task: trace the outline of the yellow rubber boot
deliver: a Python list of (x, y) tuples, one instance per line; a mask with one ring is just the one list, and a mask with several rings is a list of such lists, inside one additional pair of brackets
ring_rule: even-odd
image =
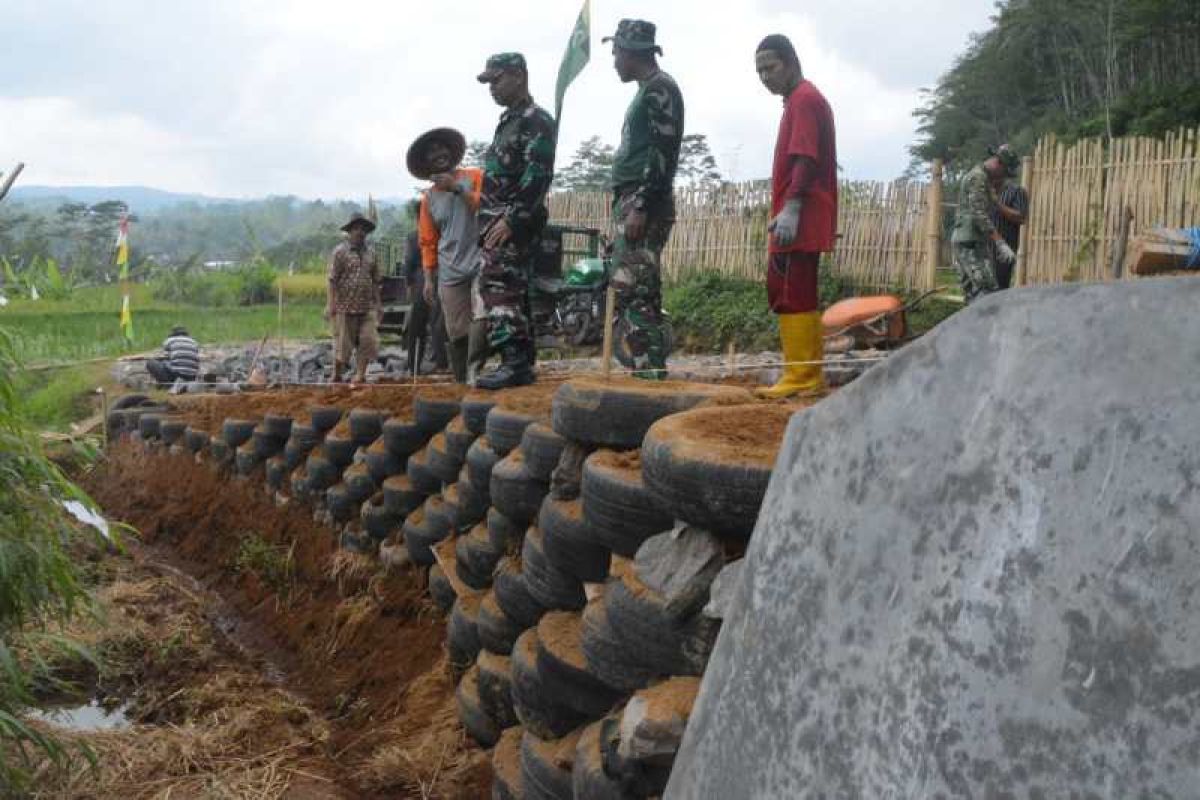
[(823, 358), (823, 343), (820, 311), (779, 315), (780, 340), (785, 363), (780, 380), (772, 386), (759, 389), (755, 393), (760, 397), (771, 399), (780, 399), (802, 394), (821, 393), (825, 388), (821, 363), (795, 363), (800, 362), (820, 362)]

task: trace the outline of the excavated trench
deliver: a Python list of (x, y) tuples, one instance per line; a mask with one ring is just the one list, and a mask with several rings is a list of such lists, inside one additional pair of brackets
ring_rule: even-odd
[[(484, 753), (464, 739), (455, 716), (452, 679), (443, 649), (445, 624), (426, 595), (419, 570), (382, 575), (362, 557), (340, 552), (328, 528), (313, 522), (311, 511), (279, 506), (254, 483), (227, 479), (207, 466), (124, 443), (114, 446), (102, 467), (87, 478), (86, 487), (108, 515), (136, 527), (140, 542), (130, 546), (136, 560), (154, 570), (184, 573), (203, 588), (205, 616), (242, 659), (269, 682), (291, 691), (329, 727), (316, 764), (344, 797), (418, 796), (432, 784), (442, 797), (474, 797), (486, 794), (487, 772)], [(268, 558), (247, 556), (247, 539), (262, 543), (256, 552), (276, 555), (282, 567), (274, 568)]]
[[(615, 786), (632, 798), (660, 792), (721, 619), (721, 603), (751, 531), (788, 418), (805, 404), (758, 403), (739, 385), (638, 383), (581, 379), (486, 395), (443, 385), (275, 391), (236, 396), (180, 399), (169, 408), (122, 411), (108, 421), (117, 438), (83, 484), (110, 517), (135, 527), (129, 570), (166, 580), (210, 626), (219, 651), (256, 693), (276, 690), (291, 697), (304, 724), (263, 738), (263, 753), (249, 736), (237, 757), (258, 765), (269, 754), (276, 770), (262, 796), (350, 797), (569, 797)], [(171, 720), (201, 726), (214, 720), (201, 715)], [(638, 649), (642, 638), (654, 643), (652, 663)], [(322, 477), (327, 462), (339, 461), (334, 478)], [(353, 465), (336, 454), (355, 450)], [(273, 427), (293, 431), (285, 441)], [(313, 427), (324, 412), (325, 431)]]

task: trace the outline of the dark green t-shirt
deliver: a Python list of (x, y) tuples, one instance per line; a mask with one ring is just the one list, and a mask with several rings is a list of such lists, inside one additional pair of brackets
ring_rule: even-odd
[(612, 188), (623, 194), (635, 191), (648, 205), (670, 195), (677, 167), (684, 126), (684, 104), (680, 89), (672, 77), (662, 70), (640, 85), (627, 111), (623, 125), (621, 143), (614, 157), (612, 172)]

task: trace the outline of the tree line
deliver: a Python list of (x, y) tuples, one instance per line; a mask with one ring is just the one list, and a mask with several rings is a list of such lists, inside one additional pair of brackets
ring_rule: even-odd
[(917, 169), (936, 157), (945, 160), (955, 174), (983, 156), (987, 146), (1007, 142), (1026, 153), (1040, 136), (1053, 132), (1069, 140), (1086, 136), (1161, 135), (1176, 128), (1200, 123), (1200, 3), (1195, 0), (1000, 0), (990, 29), (973, 37), (966, 50), (925, 96), (925, 103), (915, 111), (919, 136), (911, 151)]
[[(95, 285), (116, 281), (115, 244), (118, 222), (124, 214), (131, 214), (131, 262), (136, 278), (156, 276), (178, 283), (184, 276), (201, 270), (206, 262), (270, 265), (275, 269), (313, 271), (321, 269), (330, 250), (341, 240), (340, 226), (363, 204), (346, 201), (305, 201), (290, 195), (257, 200), (204, 203), (184, 202), (141, 215), (118, 199), (93, 203), (65, 202), (54, 207), (39, 203), (6, 203), (0, 210), (0, 280), (23, 282), (57, 270), (73, 285)], [(584, 142), (564, 165), (560, 158), (554, 190), (607, 190), (614, 148), (594, 136)], [(693, 134), (684, 138), (677, 181), (679, 185), (715, 185), (723, 180), (704, 134)], [(416, 225), (408, 203), (378, 203), (378, 238), (401, 242)], [(464, 163), (480, 165), (487, 147), (485, 141), (470, 142)]]

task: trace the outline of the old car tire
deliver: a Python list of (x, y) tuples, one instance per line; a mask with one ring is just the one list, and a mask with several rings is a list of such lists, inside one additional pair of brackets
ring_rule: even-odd
[(549, 609), (570, 610), (581, 610), (587, 602), (582, 583), (578, 579), (554, 566), (545, 555), (543, 536), (537, 528), (531, 528), (527, 531), (522, 547), (522, 574), (531, 597), (541, 605)]
[(434, 563), (430, 568), (428, 579), (428, 586), (429, 592), (434, 602), (442, 612), (448, 614), (451, 610), (457, 597), (452, 584), (446, 576), (440, 565)]
[(561, 699), (547, 692), (537, 668), (537, 657), (538, 641), (536, 628), (531, 628), (520, 636), (514, 646), (511, 657), (512, 669), (512, 694), (514, 709), (518, 718), (526, 730), (544, 739), (554, 739), (568, 733), (586, 721), (586, 717), (562, 704)]
[(485, 594), (481, 602), (478, 618), (478, 629), (481, 646), (490, 652), (502, 655), (509, 655), (516, 640), (525, 628), (506, 614), (500, 606), (494, 588)]
[(751, 396), (745, 389), (714, 384), (703, 384), (672, 381), (644, 381), (633, 379), (614, 379), (607, 381), (597, 378), (578, 378), (564, 382), (556, 392), (553, 407), (553, 429), (567, 439), (621, 450), (638, 448), (648, 428), (658, 419), (704, 404), (730, 405), (750, 402)]
[(394, 514), (401, 518), (405, 517), (419, 507), (426, 500), (426, 495), (416, 490), (413, 486), (407, 474), (396, 474), (383, 482), (382, 489), (385, 507)]
[(477, 623), (480, 598), (475, 596), (459, 596), (451, 610), (447, 630), (447, 646), (452, 667), (462, 670), (467, 669), (474, 661), (480, 649)]
[(538, 422), (525, 427), (520, 446), (528, 470), (533, 477), (539, 480), (549, 482), (553, 471), (558, 464), (563, 451), (567, 443), (566, 439), (556, 433), (548, 423)]
[(577, 612), (552, 611), (543, 616), (538, 625), (538, 667), (545, 689), (565, 705), (591, 719), (607, 714), (622, 697), (623, 693), (605, 684), (589, 671), (581, 647), (581, 618)]
[(427, 464), (430, 471), (444, 484), (451, 484), (457, 481), (458, 473), (462, 466), (462, 462), (453, 458), (446, 450), (446, 437), (442, 432), (433, 437), (427, 447)]
[(660, 674), (659, 669), (642, 663), (636, 651), (629, 650), (609, 625), (607, 608), (603, 597), (590, 600), (582, 615), (581, 648), (588, 665), (588, 670), (605, 684), (621, 691), (630, 692), (644, 687)]
[(580, 733), (576, 731), (556, 741), (547, 741), (534, 736), (527, 726), (522, 740), (521, 751), (522, 781), (526, 797), (530, 800), (573, 800), (572, 775), (572, 764), (560, 765), (554, 756), (561, 756), (560, 748), (568, 751), (572, 762)]
[(458, 577), (472, 589), (483, 590), (490, 588), (492, 584), (492, 574), (503, 553), (493, 548), (487, 534), (486, 524), (479, 524), (467, 534), (458, 538), (455, 544)]
[(491, 800), (525, 800), (526, 796), (522, 782), (520, 756), (520, 745), (524, 730), (520, 725), (503, 730), (499, 741), (493, 751), (491, 761), (493, 778)]
[(490, 478), (492, 470), (501, 459), (500, 455), (492, 449), (486, 437), (479, 437), (468, 450), (466, 461), (469, 477), (472, 484), (479, 492), (490, 498)]
[(633, 557), (641, 543), (652, 536), (672, 528), (674, 524), (673, 516), (664, 510), (661, 502), (647, 489), (642, 480), (640, 459), (636, 453), (601, 450), (590, 455), (584, 463), (582, 478), (583, 515), (589, 526), (589, 533), (594, 541), (625, 557)]
[(538, 421), (537, 417), (513, 411), (497, 406), (489, 412), (487, 421), (486, 434), (493, 450), (502, 455), (506, 455), (518, 447), (526, 427)]
[(483, 436), (486, 432), (487, 415), (496, 404), (496, 398), (489, 393), (481, 393), (467, 394), (461, 402), (461, 412), (466, 429), (477, 436)]
[(496, 596), (497, 603), (505, 614), (523, 630), (534, 626), (547, 609), (536, 600), (530, 593), (519, 562), (515, 559), (506, 557), (499, 562), (493, 574), (493, 590)]
[(467, 453), (477, 436), (466, 428), (463, 418), (460, 413), (444, 430), (446, 453), (454, 460), (461, 464), (465, 462)]
[(424, 447), (430, 437), (413, 421), (399, 417), (391, 417), (382, 425), (381, 436), (387, 449), (397, 457), (406, 458)]
[(494, 548), (507, 553), (518, 553), (522, 543), (527, 526), (510, 519), (501, 512), (493, 507), (487, 513), (486, 522), (489, 538)]
[(324, 434), (333, 429), (340, 422), (343, 415), (342, 409), (336, 407), (319, 405), (316, 405), (309, 408), (310, 420), (314, 429)]
[(427, 496), (439, 493), (442, 487), (442, 481), (430, 470), (427, 460), (429, 452), (427, 448), (420, 451), (409, 458), (406, 465), (406, 473), (413, 488), (417, 491)]
[(515, 450), (502, 460), (492, 469), (489, 490), (492, 505), (506, 516), (517, 522), (526, 523), (535, 519), (542, 501), (549, 491), (548, 484), (533, 478), (526, 469), (523, 458), (519, 450)]
[(378, 484), (385, 482), (390, 477), (401, 473), (405, 470), (406, 463), (404, 459), (398, 458), (386, 447), (382, 441), (377, 440), (368, 447), (363, 455), (363, 460), (373, 480)]
[(478, 670), (478, 691), (482, 708), (503, 730), (519, 723), (513, 708), (511, 692), (511, 659), (504, 655), (493, 653), (484, 649), (479, 652), (476, 663)]
[(467, 733), (480, 745), (485, 748), (493, 747), (500, 738), (501, 727), (484, 710), (479, 696), (478, 669), (473, 667), (464, 674), (456, 689), (455, 696), (459, 719)]
[(358, 447), (367, 447), (380, 437), (382, 431), (383, 417), (379, 410), (357, 408), (350, 411), (348, 416), (350, 436)]
[(449, 399), (428, 396), (418, 392), (413, 401), (414, 419), (417, 425), (430, 436), (439, 432), (449, 424), (460, 412), (460, 401), (456, 399)]
[(597, 583), (602, 582), (607, 578), (611, 556), (609, 550), (602, 545), (596, 543), (583, 516), (581, 500), (561, 501), (548, 496), (542, 504), (537, 525), (543, 536), (543, 544), (546, 556), (556, 567), (583, 582)]
[[(779, 444), (795, 409), (788, 406), (753, 405), (735, 408), (701, 408), (663, 420), (651, 427), (645, 438), (641, 455), (643, 477), (647, 488), (673, 516), (722, 536), (745, 541), (752, 533), (770, 478)], [(720, 435), (743, 424), (761, 432), (766, 425), (766, 445), (752, 450), (730, 442)]]

